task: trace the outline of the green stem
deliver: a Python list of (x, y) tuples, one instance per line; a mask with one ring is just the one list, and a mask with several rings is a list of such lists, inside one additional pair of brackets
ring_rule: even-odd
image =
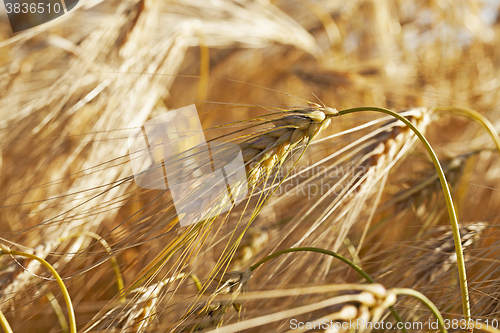
[[(341, 255), (335, 252), (319, 248), (309, 247), (299, 247), (297, 248), (292, 248), (278, 251), (264, 258), (249, 268), (253, 272), (257, 268), (266, 262), (274, 258), (287, 253), (296, 252), (314, 252), (329, 255), (334, 257), (342, 261), (348, 265), (355, 270), (358, 274), (364, 278), (370, 283), (376, 283), (364, 270), (357, 265)], [(390, 306), (389, 308), (392, 314), (397, 321), (404, 324), (403, 320), (393, 306)], [(408, 333), (403, 324), (402, 332)]]
[(468, 108), (458, 107), (439, 107), (432, 110), (435, 112), (447, 112), (464, 116), (475, 121), (485, 128), (492, 138), (500, 154), (500, 137), (496, 131), (492, 123), (485, 117), (478, 112), (474, 110)]
[(112, 250), (104, 238), (97, 234), (93, 232), (87, 231), (82, 231), (84, 232), (79, 232), (60, 239), (61, 242), (67, 239), (82, 236), (86, 236), (91, 237), (95, 239), (100, 242), (102, 246), (103, 246), (110, 256), (111, 263), (113, 267), (115, 274), (117, 282), (118, 293), (121, 294), (121, 302), (125, 304), (126, 297), (123, 291), (124, 287), (124, 283), (118, 263), (116, 257), (112, 254)]
[(348, 265), (355, 270), (355, 271), (369, 282), (374, 283), (376, 282), (363, 270), (360, 267), (343, 256), (335, 252), (319, 248), (311, 247), (299, 247), (297, 248), (291, 248), (278, 251), (264, 258), (249, 268), (253, 272), (257, 268), (266, 262), (272, 259), (287, 253), (298, 252), (313, 252), (320, 253), (332, 256), (342, 261)]
[(390, 290), (397, 295), (405, 295), (412, 296), (416, 298), (422, 302), (434, 315), (437, 318), (441, 333), (447, 333), (445, 326), (444, 320), (439, 310), (426, 296), (419, 292), (412, 289), (406, 288), (395, 288)]
[(384, 113), (394, 117), (401, 121), (411, 129), (424, 145), (428, 152), (433, 162), (439, 176), (449, 215), (454, 238), (456, 257), (457, 255), (457, 264), (459, 275), (463, 312), (465, 321), (469, 321), (471, 316), (470, 311), (469, 297), (466, 273), (465, 263), (459, 229), (458, 219), (455, 210), (451, 194), (445, 175), (438, 159), (430, 144), (422, 133), (407, 119), (396, 112), (387, 109), (376, 107), (358, 107), (360, 108), (355, 108), (339, 111), (339, 116), (351, 113), (366, 111), (372, 111)]
[(189, 274), (189, 276), (188, 277), (192, 279), (195, 283), (196, 287), (198, 291), (199, 292), (203, 289), (200, 281), (198, 277), (194, 274)]
[(30, 259), (35, 260), (39, 262), (49, 270), (56, 280), (60, 288), (67, 306), (71, 333), (77, 333), (76, 325), (76, 321), (73, 307), (70, 296), (63, 281), (57, 272), (48, 262), (41, 258), (35, 255), (18, 251), (14, 251), (10, 250), (3, 245), (1, 247), (0, 255), (6, 254), (9, 255), (16, 255), (26, 257)]
[(0, 310), (0, 325), (3, 329), (4, 333), (13, 333), (13, 332), (6, 318), (2, 312)]
[(59, 303), (55, 297), (52, 292), (48, 292), (47, 291), (46, 296), (53, 308), (59, 321), (61, 328), (64, 333), (68, 333), (69, 331), (69, 327), (63, 311)]

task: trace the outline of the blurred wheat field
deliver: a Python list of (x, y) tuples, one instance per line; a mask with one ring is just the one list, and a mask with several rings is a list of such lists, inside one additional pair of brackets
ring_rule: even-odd
[[(435, 322), (433, 313), (414, 298), (397, 293), (407, 287), (428, 296), (447, 320), (463, 320), (455, 247), (445, 200), (434, 165), (416, 136), (402, 123), (370, 111), (332, 118), (332, 111), (364, 106), (376, 106), (398, 111), (424, 133), (439, 157), (451, 189), (459, 219), (469, 287), (472, 319), (486, 321), (500, 318), (500, 238), (498, 227), (500, 161), (493, 141), (484, 129), (465, 118), (433, 113), (434, 107), (455, 106), (475, 109), (500, 129), (500, 5), (497, 1), (313, 0), (198, 0), (87, 0), (59, 19), (14, 35), (4, 10), (0, 6), (0, 241), (11, 249), (33, 254), (49, 262), (62, 277), (74, 306), (77, 332), (289, 332), (292, 318), (302, 322), (359, 319), (397, 323), (389, 308), (391, 304), (405, 322)], [(238, 143), (244, 155), (251, 192), (245, 201), (224, 214), (197, 224), (180, 227), (170, 191), (142, 189), (134, 181), (127, 142), (128, 131), (154, 117), (190, 104), (196, 104), (207, 140)], [(34, 259), (3, 254), (0, 260), (0, 308), (14, 332), (70, 332), (66, 302), (56, 280)], [(261, 259), (280, 250), (312, 246), (337, 253), (362, 268), (380, 285), (370, 285), (345, 263), (323, 253), (306, 252), (288, 253), (256, 266)], [(346, 332), (350, 329), (315, 328), (310, 331)], [(438, 331), (425, 326), (408, 332)]]

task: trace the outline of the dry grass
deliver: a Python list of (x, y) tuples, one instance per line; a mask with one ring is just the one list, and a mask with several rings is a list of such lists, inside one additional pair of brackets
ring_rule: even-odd
[[(398, 110), (424, 132), (440, 158), (452, 190), (459, 215), (474, 319), (498, 318), (500, 286), (498, 216), (500, 167), (493, 142), (481, 127), (461, 118), (435, 116), (432, 107), (454, 105), (476, 109), (499, 129), (500, 24), (497, 5), (477, 0), (437, 1), (381, 0), (345, 1), (325, 0), (239, 1), (88, 0), (63, 18), (14, 36), (0, 8), (0, 236), (3, 243), (16, 250), (35, 254), (51, 263), (63, 278), (74, 305), (79, 332), (189, 332), (219, 328), (234, 332), (248, 325), (248, 332), (288, 332), (291, 317), (304, 321), (325, 318), (380, 318), (395, 322), (387, 308), (397, 299), (378, 295), (370, 303), (361, 278), (344, 263), (317, 253), (290, 253), (269, 262), (248, 275), (248, 267), (277, 250), (306, 245), (336, 251), (356, 263), (386, 288), (413, 288), (428, 296), (448, 319), (462, 318), (456, 262), (446, 206), (433, 165), (413, 133), (401, 123), (380, 115), (364, 113), (335, 117), (337, 110), (369, 105)], [(180, 228), (169, 191), (140, 189), (134, 182), (128, 155), (127, 137), (129, 129), (169, 110), (196, 103), (207, 140), (239, 143), (247, 166), (249, 198), (230, 211), (195, 225)], [(0, 264), (0, 307), (15, 332), (59, 332), (61, 327), (50, 292), (66, 311), (58, 285), (36, 261), (18, 257), (2, 256)], [(426, 321), (434, 316), (423, 306), (399, 294), (395, 306), (404, 320)], [(114, 258), (118, 263), (126, 286), (118, 294)], [(112, 250), (106, 249), (93, 237), (68, 237), (91, 233), (100, 234)], [(272, 296), (271, 290), (284, 292), (282, 296)], [(303, 288), (326, 288), (308, 293)], [(253, 298), (252, 292), (270, 294)]]

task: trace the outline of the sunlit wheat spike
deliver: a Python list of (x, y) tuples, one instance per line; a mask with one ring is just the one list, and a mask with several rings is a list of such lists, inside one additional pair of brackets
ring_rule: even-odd
[(248, 178), (250, 184), (255, 184), (261, 176), (267, 175), (279, 164), (283, 162), (294, 149), (304, 147), (312, 141), (331, 124), (331, 116), (338, 114), (336, 110), (332, 108), (318, 106), (317, 108), (303, 109), (295, 110), (288, 115), (284, 117), (273, 120), (274, 127), (268, 132), (251, 141), (241, 144), (244, 161), (248, 164)]
[[(408, 140), (415, 137), (413, 131), (401, 122), (396, 120), (394, 120), (387, 123), (394, 125), (390, 128), (374, 137), (377, 142), (365, 149), (365, 154), (372, 154), (366, 161), (364, 165), (369, 168), (377, 168), (380, 173), (384, 168), (384, 167), (394, 160), (397, 154)], [(430, 122), (430, 113), (428, 109), (424, 108), (411, 109), (411, 113), (406, 117), (424, 134)]]

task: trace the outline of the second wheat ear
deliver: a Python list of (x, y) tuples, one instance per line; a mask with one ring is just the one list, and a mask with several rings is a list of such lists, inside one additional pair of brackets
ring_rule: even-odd
[(339, 111), (337, 116), (341, 116), (349, 114), (366, 111), (372, 111), (387, 114), (401, 121), (413, 131), (423, 144), (431, 158), (438, 174), (445, 199), (448, 211), (455, 244), (455, 251), (457, 258), (457, 264), (459, 275), (462, 303), (464, 319), (467, 321), (471, 318), (471, 313), (465, 263), (460, 233), (459, 230), (459, 224), (450, 190), (444, 172), (437, 156), (426, 138), (411, 121), (410, 121), (398, 113), (388, 109), (377, 107), (359, 107)]

